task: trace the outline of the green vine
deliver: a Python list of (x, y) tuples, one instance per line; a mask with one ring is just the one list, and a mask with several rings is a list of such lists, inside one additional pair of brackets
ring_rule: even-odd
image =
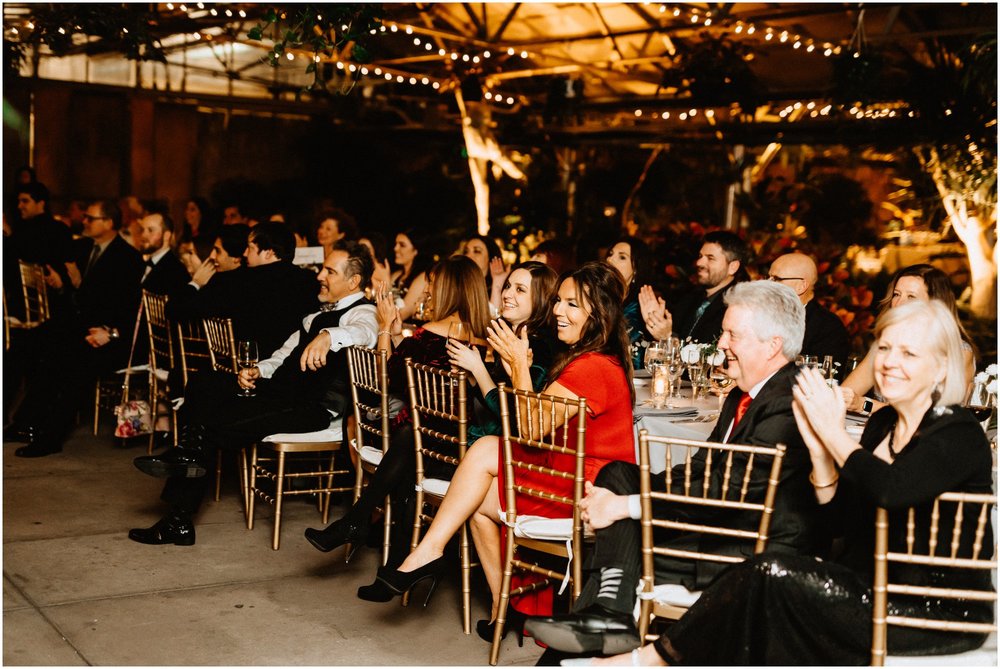
[(281, 63), (281, 58), (292, 49), (310, 51), (313, 56), (305, 71), (314, 75), (314, 86), (322, 83), (321, 68), (317, 67), (317, 56), (333, 57), (348, 52), (350, 60), (359, 63), (371, 62), (370, 44), (372, 39), (380, 35), (382, 25), (381, 4), (306, 4), (268, 9), (263, 16), (263, 21), (248, 31), (248, 39), (262, 41), (267, 35), (274, 43), (263, 59), (271, 66), (278, 67)]

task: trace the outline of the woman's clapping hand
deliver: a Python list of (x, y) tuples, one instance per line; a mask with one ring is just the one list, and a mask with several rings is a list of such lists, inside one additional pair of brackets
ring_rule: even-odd
[(453, 339), (449, 339), (447, 343), (447, 350), (451, 364), (452, 364), (473, 374), (481, 368), (485, 369), (485, 366), (477, 350)]
[(402, 321), (393, 297), (388, 285), (384, 282), (378, 282), (375, 289), (376, 309), (376, 315), (380, 332), (387, 329), (393, 335), (399, 335), (402, 331)]

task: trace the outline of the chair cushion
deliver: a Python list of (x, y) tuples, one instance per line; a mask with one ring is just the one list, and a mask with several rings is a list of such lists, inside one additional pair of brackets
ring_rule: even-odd
[(561, 541), (569, 541), (572, 536), (572, 518), (551, 518), (528, 515), (519, 515), (514, 528), (515, 536), (540, 540)]
[(450, 484), (450, 480), (445, 480), (429, 478), (425, 478), (423, 482), (423, 490), (428, 493), (440, 497), (444, 497), (448, 490)]
[(267, 436), (261, 441), (268, 442), (300, 442), (304, 443), (334, 441), (339, 441), (343, 439), (342, 418), (338, 417), (333, 419), (329, 427), (325, 429), (313, 432), (303, 433), (280, 433)]
[(701, 595), (700, 591), (693, 592), (681, 585), (673, 584), (663, 584), (654, 586), (653, 597), (654, 601), (661, 604), (669, 605), (687, 608), (693, 605)]
[(359, 456), (361, 460), (370, 464), (379, 465), (383, 457), (383, 453), (381, 449), (369, 446), (363, 446), (359, 452)]
[[(142, 364), (116, 370), (115, 374), (125, 374), (127, 372), (131, 374), (144, 373), (148, 373), (151, 367), (147, 364)], [(155, 372), (155, 376), (162, 381), (167, 381), (169, 372), (165, 369), (157, 369)]]
[(989, 666), (996, 667), (998, 659), (997, 648), (997, 634), (994, 630), (987, 638), (982, 647), (965, 653), (950, 655), (937, 655), (905, 656), (889, 655), (886, 659), (886, 666)]

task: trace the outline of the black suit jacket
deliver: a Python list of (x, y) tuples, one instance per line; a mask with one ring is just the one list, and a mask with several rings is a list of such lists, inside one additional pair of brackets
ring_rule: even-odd
[(88, 328), (102, 325), (117, 328), (121, 334), (122, 340), (131, 338), (137, 315), (140, 296), (140, 281), (146, 267), (139, 252), (117, 235), (88, 271), (86, 266), (94, 243), (82, 247), (76, 265), (84, 275), (79, 287), (71, 293), (77, 316), (77, 324), (84, 336)]
[(291, 333), (299, 329), (302, 318), (317, 309), (319, 287), (314, 272), (297, 267), (288, 262), (278, 262), (251, 268), (242, 268), (217, 274), (200, 290), (186, 284), (168, 303), (168, 316), (175, 320), (194, 320), (209, 317), (232, 318), (236, 338), (256, 340), (261, 356), (268, 356), (279, 348)]
[[(727, 442), (752, 445), (773, 446), (780, 443), (786, 446), (770, 529), (770, 537), (767, 548), (769, 552), (814, 553), (825, 548), (825, 533), (820, 531), (819, 509), (808, 475), (811, 470), (811, 461), (794, 419), (791, 407), (791, 390), (797, 370), (794, 363), (788, 363), (771, 377), (750, 404), (745, 415), (735, 427)], [(753, 551), (753, 544), (700, 533), (687, 533), (670, 541), (671, 546), (749, 557)], [(719, 419), (707, 441), (722, 442), (744, 392), (737, 388), (730, 393), (721, 410)], [(770, 458), (763, 459), (757, 456), (754, 465), (755, 472), (748, 490), (748, 500), (763, 501), (770, 467)], [(705, 452), (700, 452), (692, 458), (695, 476), (709, 479), (712, 489), (719, 490), (723, 481), (723, 462), (713, 462), (712, 472), (705, 473)], [(689, 587), (703, 589), (726, 564), (698, 561), (694, 583), (684, 583)], [(746, 455), (738, 454), (734, 457), (729, 499), (738, 498)], [(673, 569), (671, 559), (657, 559), (657, 570), (663, 572), (675, 571), (682, 575), (678, 580), (687, 582), (690, 571), (690, 561)], [(709, 521), (720, 513), (707, 506), (694, 511), (684, 511), (692, 522)], [(755, 530), (760, 515), (750, 513), (746, 523), (737, 521), (742, 528)], [(683, 464), (675, 466), (675, 476), (683, 477)], [(671, 509), (658, 508), (656, 513), (670, 514)]]
[(142, 289), (157, 294), (166, 295), (171, 298), (190, 281), (190, 276), (183, 264), (173, 252), (167, 252), (158, 262), (154, 264), (150, 271), (141, 282)]
[(805, 325), (805, 334), (801, 351), (801, 355), (813, 355), (822, 357), (828, 355), (833, 357), (834, 362), (840, 363), (840, 370), (844, 370), (850, 351), (850, 345), (848, 333), (840, 318), (819, 304), (815, 299), (808, 301), (805, 307), (806, 320)]
[[(673, 308), (669, 308), (674, 321), (674, 334), (683, 340), (689, 338), (693, 341), (704, 343), (713, 343), (717, 341), (722, 331), (722, 322), (726, 309), (724, 301), (724, 295), (735, 283), (735, 282), (707, 298), (705, 288), (697, 287), (686, 293), (674, 302)], [(697, 310), (705, 299), (712, 301), (699, 319), (695, 321)]]

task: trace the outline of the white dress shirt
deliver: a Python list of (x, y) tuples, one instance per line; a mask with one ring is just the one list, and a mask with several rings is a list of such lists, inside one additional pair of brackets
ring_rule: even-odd
[[(351, 309), (342, 315), (337, 327), (325, 328), (319, 332), (327, 332), (330, 336), (330, 351), (335, 352), (345, 347), (356, 345), (372, 348), (376, 345), (378, 328), (375, 306), (370, 304)], [(267, 359), (259, 362), (258, 366), (262, 378), (270, 378), (299, 344), (300, 331), (295, 331), (278, 350)], [(332, 305), (330, 310), (339, 310), (345, 308), (365, 297), (362, 292), (357, 292), (343, 298)], [(303, 320), (303, 328), (308, 331), (313, 319), (324, 311), (320, 310), (306, 316)]]

